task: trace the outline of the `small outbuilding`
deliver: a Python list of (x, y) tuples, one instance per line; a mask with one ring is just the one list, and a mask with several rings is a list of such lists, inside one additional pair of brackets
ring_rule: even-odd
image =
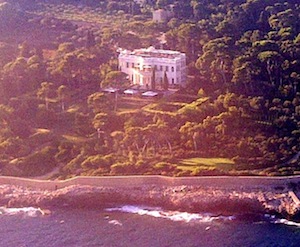
[(162, 9), (157, 9), (159, 10), (154, 10), (152, 13), (153, 17), (153, 21), (156, 22), (166, 22), (171, 19), (174, 15), (172, 11), (170, 11)]

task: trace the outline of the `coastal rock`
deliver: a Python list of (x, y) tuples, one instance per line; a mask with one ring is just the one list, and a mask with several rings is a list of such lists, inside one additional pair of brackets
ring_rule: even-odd
[(299, 214), (299, 205), (296, 204), (287, 191), (267, 191), (262, 189), (233, 191), (224, 189), (210, 187), (184, 186), (177, 187), (171, 186), (144, 186), (134, 187), (130, 189), (126, 188), (100, 187), (74, 185), (64, 188), (51, 191), (43, 190), (35, 190), (28, 188), (18, 186), (6, 185), (0, 185), (0, 206), (13, 207), (34, 207), (49, 208), (72, 207), (95, 207), (102, 208), (106, 206), (132, 204), (139, 205), (158, 206), (169, 209), (189, 211), (190, 212), (209, 212), (219, 214), (237, 214), (260, 213), (277, 213), (292, 218)]

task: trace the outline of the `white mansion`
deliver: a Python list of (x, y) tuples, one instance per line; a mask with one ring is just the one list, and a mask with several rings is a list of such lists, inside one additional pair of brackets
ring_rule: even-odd
[(128, 74), (130, 80), (134, 85), (138, 85), (143, 88), (148, 88), (154, 89), (160, 86), (167, 80), (169, 86), (181, 85), (185, 85), (186, 79), (186, 55), (177, 51), (165, 50), (158, 50), (153, 47), (150, 47), (146, 49), (137, 49), (133, 51), (121, 50), (119, 56), (119, 69), (124, 73)]

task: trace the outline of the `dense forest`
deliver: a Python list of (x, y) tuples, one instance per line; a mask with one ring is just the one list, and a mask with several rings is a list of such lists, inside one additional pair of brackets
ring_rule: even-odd
[[(143, 1), (83, 0), (0, 0), (0, 174), (35, 177), (47, 174), (60, 178), (82, 175), (160, 174), (174, 176), (221, 175), (291, 175), (300, 174), (300, 9), (300, 4), (295, 0), (147, 0)], [(130, 83), (122, 72), (118, 71), (118, 48), (135, 49), (149, 46), (186, 52), (188, 68), (188, 82), (186, 87), (170, 88), (163, 92), (166, 96), (156, 99), (146, 99), (139, 96), (126, 96), (121, 93), (104, 93), (102, 89), (109, 86), (117, 87), (120, 91), (129, 87)], [(173, 17), (165, 22), (153, 22), (152, 10), (163, 9), (173, 12)]]

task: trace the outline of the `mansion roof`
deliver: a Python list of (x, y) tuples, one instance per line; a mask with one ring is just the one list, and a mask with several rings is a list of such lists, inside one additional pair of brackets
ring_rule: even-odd
[(167, 50), (155, 49), (154, 47), (150, 47), (148, 48), (137, 49), (133, 51), (131, 51), (125, 50), (120, 52), (122, 55), (126, 55), (131, 56), (129, 55), (135, 56), (147, 58), (147, 57), (152, 58), (164, 58), (173, 59), (178, 58), (183, 56), (184, 54), (177, 51)]

